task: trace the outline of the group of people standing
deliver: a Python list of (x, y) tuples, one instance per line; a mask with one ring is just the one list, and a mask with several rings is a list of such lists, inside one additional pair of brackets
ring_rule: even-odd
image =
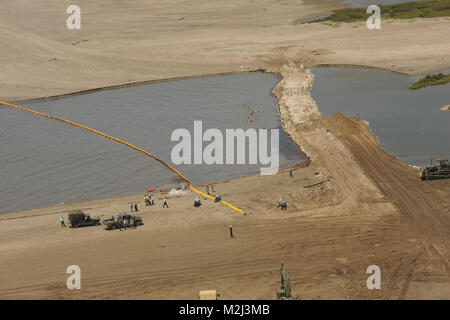
[(133, 210), (136, 212), (140, 211), (138, 210), (138, 206), (137, 202), (130, 202), (130, 211), (133, 212)]
[[(153, 194), (145, 194), (144, 198), (144, 202), (146, 206), (154, 206), (155, 204), (155, 202)], [(167, 200), (164, 196), (163, 203), (163, 208), (169, 208), (167, 201)]]
[(125, 231), (128, 228), (133, 229), (137, 228), (136, 227), (135, 217), (131, 216), (130, 217), (126, 217), (122, 219), (121, 220), (119, 216), (116, 216), (115, 219), (118, 223), (121, 232), (123, 227)]
[(144, 197), (144, 202), (146, 206), (150, 206), (155, 205), (154, 198), (153, 194), (146, 194)]

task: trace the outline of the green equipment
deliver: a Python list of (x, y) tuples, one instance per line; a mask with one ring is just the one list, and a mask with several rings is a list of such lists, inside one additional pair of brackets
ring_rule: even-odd
[(420, 172), (420, 176), (422, 180), (426, 180), (443, 179), (450, 178), (450, 165), (448, 159), (442, 159), (436, 159), (436, 161), (439, 162), (439, 165), (431, 165), (430, 167), (422, 168), (421, 168)]
[(100, 218), (98, 217), (91, 218), (89, 215), (80, 210), (74, 210), (69, 213), (68, 218), (72, 228), (76, 228), (86, 226), (95, 226), (100, 225)]

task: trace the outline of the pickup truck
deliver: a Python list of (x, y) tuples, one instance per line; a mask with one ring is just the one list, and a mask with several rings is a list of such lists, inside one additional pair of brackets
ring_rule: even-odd
[(110, 230), (115, 230), (115, 229), (123, 227), (123, 221), (126, 220), (131, 221), (133, 218), (135, 222), (135, 226), (143, 225), (143, 221), (142, 217), (138, 216), (134, 216), (126, 213), (122, 213), (114, 217), (109, 218), (111, 219), (106, 219), (102, 222), (105, 227), (105, 229)]

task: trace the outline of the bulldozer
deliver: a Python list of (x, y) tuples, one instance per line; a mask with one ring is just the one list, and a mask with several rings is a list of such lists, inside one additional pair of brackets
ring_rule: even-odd
[(297, 300), (300, 298), (296, 297), (293, 297), (291, 291), (290, 280), (286, 271), (284, 263), (283, 265), (282, 263), (280, 272), (281, 274), (281, 289), (277, 290), (277, 299), (280, 300)]
[(449, 160), (447, 159), (442, 158), (440, 159), (436, 159), (437, 162), (439, 162), (439, 165), (435, 165), (431, 164), (431, 166), (423, 168), (421, 168), (420, 172), (420, 176), (422, 180), (428, 180), (441, 179), (450, 178), (450, 169)]

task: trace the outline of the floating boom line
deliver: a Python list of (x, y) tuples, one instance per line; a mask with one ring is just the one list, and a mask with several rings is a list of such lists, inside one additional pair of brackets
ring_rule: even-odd
[[(214, 200), (215, 198), (200, 191), (195, 188), (190, 180), (182, 174), (177, 170), (156, 156), (150, 153), (127, 142), (104, 133), (80, 124), (65, 119), (50, 115), (39, 112), (34, 110), (19, 106), (0, 100), (0, 104), (8, 106), (21, 110), (32, 113), (36, 115), (60, 121), (83, 129), (88, 131), (102, 136), (112, 140), (119, 143), (123, 144), (152, 158), (164, 165), (167, 168), (178, 175), (181, 178), (188, 183), (191, 190), (206, 197)], [(224, 204), (233, 209), (239, 212), (243, 212), (243, 210), (234, 206), (231, 204), (224, 201), (220, 201), (220, 203)]]

